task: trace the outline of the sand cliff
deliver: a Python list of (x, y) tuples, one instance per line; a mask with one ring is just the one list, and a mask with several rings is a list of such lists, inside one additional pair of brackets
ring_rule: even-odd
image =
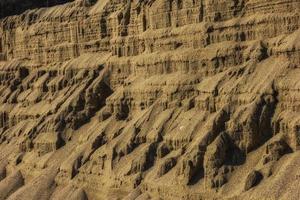
[(64, 4), (47, 7), (36, 6), (31, 1), (16, 12), (1, 13), (0, 26), (0, 199), (56, 200), (147, 199), (299, 199), (300, 181), (300, 79), (300, 0), (91, 0), (77, 0), (72, 2), (56, 1)]

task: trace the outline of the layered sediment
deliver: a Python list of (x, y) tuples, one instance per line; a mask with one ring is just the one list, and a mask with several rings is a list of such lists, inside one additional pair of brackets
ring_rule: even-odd
[(50, 7), (29, 6), (33, 8), (20, 13), (4, 13), (0, 21), (0, 144), (0, 199), (82, 199), (285, 199), (297, 199), (299, 181), (300, 113), (300, 2), (296, 0), (143, 0), (76, 0), (76, 1)]

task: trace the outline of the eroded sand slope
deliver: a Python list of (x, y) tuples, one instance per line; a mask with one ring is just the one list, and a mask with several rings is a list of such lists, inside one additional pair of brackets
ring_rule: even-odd
[(300, 1), (294, 0), (86, 0), (78, 0), (48, 8), (37, 8), (18, 15), (3, 17), (0, 21), (0, 200), (48, 200), (155, 199), (284, 199), (299, 199), (300, 177), (300, 68)]

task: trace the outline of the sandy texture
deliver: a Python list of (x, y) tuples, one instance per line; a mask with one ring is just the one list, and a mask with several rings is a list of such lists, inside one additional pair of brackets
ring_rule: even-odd
[(130, 200), (161, 199), (165, 200), (184, 199), (278, 200), (300, 199), (300, 175), (300, 114), (300, 0), (294, 0), (86, 0), (75, 1), (47, 8), (36, 8), (17, 15), (0, 18), (0, 199), (21, 200), (110, 200), (125, 199)]

